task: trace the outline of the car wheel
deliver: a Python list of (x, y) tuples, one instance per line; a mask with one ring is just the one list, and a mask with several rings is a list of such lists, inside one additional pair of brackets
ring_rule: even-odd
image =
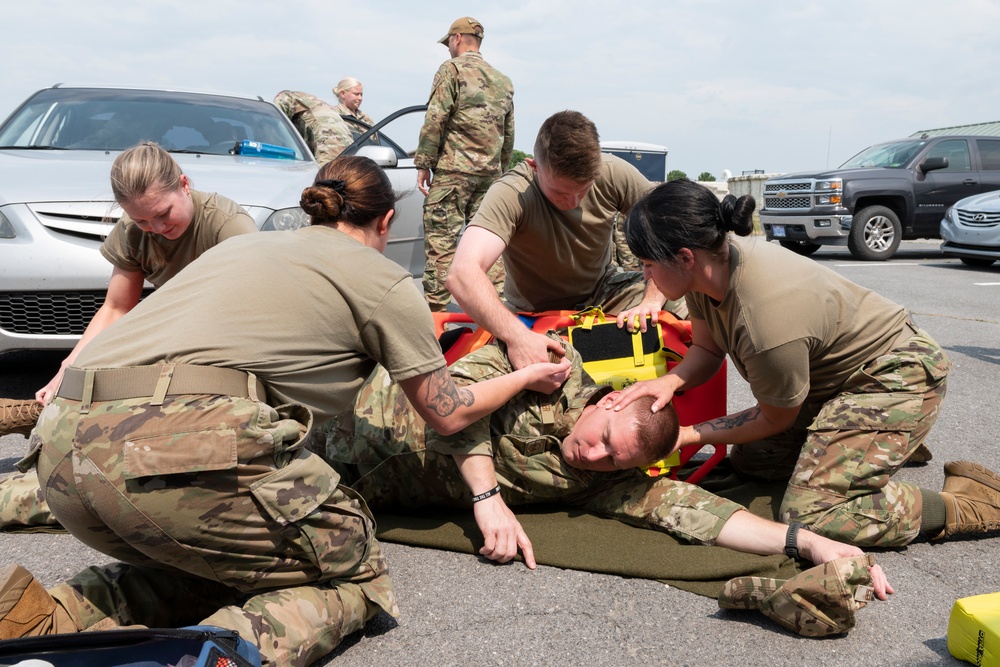
[(882, 206), (870, 206), (861, 210), (854, 218), (852, 228), (848, 238), (848, 248), (854, 257), (863, 260), (886, 260), (894, 255), (901, 241), (901, 226), (897, 215), (889, 208)]
[(973, 267), (987, 267), (994, 264), (995, 260), (986, 258), (971, 258), (963, 257), (959, 260), (964, 264)]
[(782, 240), (778, 243), (783, 247), (803, 256), (809, 256), (816, 252), (821, 247), (820, 245), (805, 241), (786, 240)]

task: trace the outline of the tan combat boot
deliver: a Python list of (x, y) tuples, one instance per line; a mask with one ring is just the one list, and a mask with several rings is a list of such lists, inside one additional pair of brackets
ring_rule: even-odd
[(14, 563), (0, 571), (0, 640), (12, 639), (27, 636), (34, 636), (54, 633), (54, 621), (58, 606), (42, 585), (26, 569)]
[(34, 399), (27, 400), (0, 398), (0, 436), (8, 434), (17, 433), (27, 436), (34, 427), (43, 406)]
[(915, 451), (909, 457), (906, 462), (909, 464), (925, 464), (933, 459), (933, 454), (925, 444), (921, 443)]
[(941, 496), (945, 503), (946, 515), (946, 523), (943, 533), (937, 537), (948, 537), (965, 534), (983, 533), (1000, 529), (1000, 476), (980, 464), (966, 461), (945, 463), (945, 480)]

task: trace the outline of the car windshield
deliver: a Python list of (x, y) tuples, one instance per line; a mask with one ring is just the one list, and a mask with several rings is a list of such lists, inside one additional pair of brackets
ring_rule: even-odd
[(280, 111), (266, 102), (243, 98), (189, 93), (129, 90), (53, 88), (41, 91), (31, 98), (0, 127), (0, 148), (121, 151), (144, 141), (154, 141), (170, 152), (190, 152), (221, 155), (234, 154), (236, 143), (246, 140), (292, 149), (296, 160), (308, 160), (306, 149)]
[(888, 168), (904, 168), (927, 145), (927, 141), (916, 140), (912, 141), (903, 141), (876, 145), (868, 148), (859, 153), (840, 166), (841, 169), (852, 168), (871, 168), (875, 167)]

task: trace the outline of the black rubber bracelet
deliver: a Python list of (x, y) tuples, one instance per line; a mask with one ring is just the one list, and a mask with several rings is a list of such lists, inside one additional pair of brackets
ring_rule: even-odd
[(501, 488), (499, 484), (494, 488), (477, 495), (473, 495), (471, 498), (472, 503), (476, 503), (492, 496), (500, 493)]
[(797, 541), (797, 537), (799, 530), (803, 528), (803, 524), (796, 522), (789, 524), (789, 525), (786, 535), (784, 551), (787, 557), (798, 560), (800, 557)]

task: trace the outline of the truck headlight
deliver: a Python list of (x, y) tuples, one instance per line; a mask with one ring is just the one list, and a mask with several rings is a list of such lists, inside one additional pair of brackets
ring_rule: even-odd
[(262, 226), (260, 231), (272, 231), (295, 230), (308, 225), (309, 223), (309, 216), (299, 207), (278, 210), (271, 214)]
[(843, 187), (842, 183), (842, 179), (831, 179), (829, 180), (817, 181), (814, 188), (818, 191), (829, 190), (833, 190), (842, 191)]
[(819, 205), (838, 205), (842, 202), (842, 198), (840, 194), (833, 194), (829, 195), (818, 195), (816, 202)]

